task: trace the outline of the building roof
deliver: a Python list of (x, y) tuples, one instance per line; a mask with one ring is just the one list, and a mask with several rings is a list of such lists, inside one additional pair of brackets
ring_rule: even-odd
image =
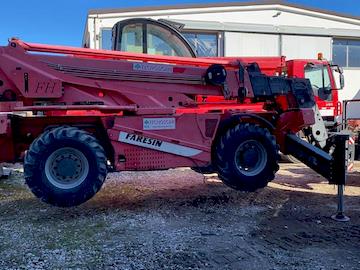
[(307, 11), (321, 13), (329, 15), (337, 16), (350, 19), (359, 20), (360, 22), (360, 16), (353, 16), (348, 14), (331, 11), (302, 5), (290, 3), (282, 0), (262, 0), (264, 1), (240, 2), (229, 2), (215, 3), (197, 4), (175, 5), (150, 6), (140, 7), (126, 8), (104, 9), (91, 9), (88, 13), (89, 15), (98, 14), (125, 13), (128, 12), (156, 11), (167, 10), (181, 10), (186, 9), (205, 8), (228, 7), (258, 6), (279, 5), (286, 7), (302, 9)]

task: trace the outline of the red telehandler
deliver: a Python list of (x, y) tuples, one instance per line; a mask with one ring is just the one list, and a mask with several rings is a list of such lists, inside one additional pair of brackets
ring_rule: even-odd
[[(294, 135), (304, 128), (317, 124), (316, 105), (312, 88), (308, 79), (265, 75), (256, 63), (246, 63), (238, 59), (206, 59), (186, 57), (163, 56), (26, 43), (13, 38), (6, 47), (0, 47), (0, 162), (12, 162), (24, 159), (24, 172), (26, 183), (35, 195), (43, 201), (58, 206), (66, 207), (78, 205), (93, 197), (100, 189), (109, 170), (151, 170), (166, 169), (184, 166), (196, 168), (212, 166), (226, 185), (239, 190), (250, 191), (265, 187), (269, 181), (273, 180), (278, 169), (278, 151), (292, 155), (328, 179), (331, 184), (344, 185), (346, 172), (346, 144), (348, 137), (337, 133), (327, 143), (328, 151), (324, 151)], [(225, 98), (216, 102), (206, 103), (198, 102), (197, 96), (221, 96)]]

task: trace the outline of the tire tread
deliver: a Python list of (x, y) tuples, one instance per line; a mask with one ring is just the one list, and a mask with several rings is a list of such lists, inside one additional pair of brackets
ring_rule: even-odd
[[(95, 195), (100, 189), (105, 179), (107, 174), (106, 157), (104, 149), (96, 138), (86, 131), (74, 127), (66, 126), (62, 126), (46, 131), (33, 141), (25, 156), (24, 163), (24, 174), (25, 180), (32, 193), (42, 201), (56, 206), (67, 207), (78, 205), (86, 201)], [(75, 141), (84, 142), (91, 150), (93, 152), (96, 159), (97, 169), (98, 175), (95, 177), (91, 188), (86, 188), (81, 196), (79, 193), (69, 194), (63, 198), (59, 198), (48, 192), (43, 188), (41, 186), (39, 179), (35, 179), (36, 171), (39, 169), (38, 164), (44, 150), (55, 142), (58, 142), (65, 139), (70, 139)]]

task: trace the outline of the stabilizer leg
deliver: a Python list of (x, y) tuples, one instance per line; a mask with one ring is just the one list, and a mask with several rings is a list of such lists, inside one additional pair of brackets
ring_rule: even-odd
[(328, 153), (310, 144), (293, 134), (289, 134), (286, 138), (286, 154), (290, 154), (300, 160), (305, 164), (329, 180), (329, 184), (333, 184), (337, 185), (338, 189), (337, 199), (338, 201), (337, 213), (331, 217), (335, 220), (343, 222), (351, 220), (344, 213), (344, 188), (346, 181), (348, 157), (348, 145), (349, 135), (345, 134), (336, 134), (331, 139), (331, 155)]

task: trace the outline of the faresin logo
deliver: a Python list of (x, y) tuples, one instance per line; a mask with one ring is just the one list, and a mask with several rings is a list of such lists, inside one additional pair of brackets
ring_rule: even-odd
[(201, 150), (197, 149), (165, 141), (157, 140), (159, 139), (150, 138), (134, 134), (130, 134), (124, 131), (120, 131), (118, 140), (123, 143), (124, 143), (154, 150), (186, 157), (190, 157), (195, 156), (203, 152)]
[(148, 138), (134, 134), (127, 134), (125, 138), (125, 140), (129, 141), (133, 141), (138, 142), (144, 144), (155, 146), (160, 148), (163, 143), (162, 141), (156, 139)]

